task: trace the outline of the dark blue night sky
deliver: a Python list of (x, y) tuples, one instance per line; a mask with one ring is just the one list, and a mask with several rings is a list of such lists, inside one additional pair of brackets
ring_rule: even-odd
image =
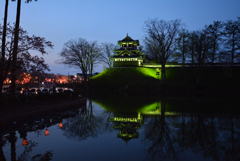
[[(236, 19), (236, 17), (240, 16), (240, 0), (41, 0), (28, 4), (23, 4), (21, 26), (25, 28), (30, 33), (45, 37), (55, 44), (55, 48), (49, 51), (49, 55), (45, 57), (51, 68), (53, 73), (63, 73), (67, 74), (68, 72), (73, 74), (80, 71), (56, 63), (59, 58), (58, 54), (61, 50), (64, 43), (71, 39), (75, 39), (81, 37), (90, 40), (95, 40), (100, 43), (105, 42), (109, 42), (114, 43), (125, 36), (127, 33), (135, 39), (143, 40), (144, 36), (144, 22), (149, 19), (156, 18), (167, 20), (176, 19), (181, 19), (187, 29), (194, 30), (200, 29), (205, 25), (210, 23), (215, 20), (223, 20)], [(10, 8), (10, 22), (13, 22), (15, 15), (15, 7), (16, 2), (12, 2)], [(4, 0), (0, 0), (0, 19), (3, 20), (3, 14)], [(102, 68), (100, 66), (98, 70), (99, 72)]]

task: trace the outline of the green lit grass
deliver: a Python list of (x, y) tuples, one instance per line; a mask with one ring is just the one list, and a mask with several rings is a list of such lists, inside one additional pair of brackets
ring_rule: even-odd
[(160, 75), (161, 74), (157, 75), (157, 70), (153, 68), (135, 67), (137, 68), (131, 67), (127, 68), (115, 68), (107, 69), (97, 75), (94, 76), (90, 78), (90, 83), (89, 81), (92, 91), (93, 89), (95, 94), (96, 92), (101, 93), (111, 93), (122, 94), (130, 92), (130, 91), (135, 93), (142, 94), (149, 89), (152, 89), (157, 87), (160, 83)]
[(136, 69), (140, 74), (141, 72), (144, 76), (151, 77), (156, 79), (160, 79), (160, 77), (161, 76), (157, 75), (156, 76), (157, 70), (153, 68), (136, 68)]
[(105, 77), (110, 77), (110, 78), (114, 76), (121, 76), (128, 77), (126, 76), (132, 77), (134, 76), (139, 77), (143, 77), (147, 78), (147, 77), (156, 79), (160, 79), (160, 76), (156, 75), (157, 74), (157, 70), (153, 68), (135, 67), (137, 68), (130, 67), (132, 68), (115, 68), (107, 69), (95, 76), (91, 77), (92, 80), (101, 79)]

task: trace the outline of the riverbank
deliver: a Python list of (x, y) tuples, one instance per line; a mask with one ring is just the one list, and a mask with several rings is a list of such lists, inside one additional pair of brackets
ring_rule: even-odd
[(52, 112), (57, 112), (68, 109), (74, 108), (78, 108), (86, 104), (86, 99), (81, 97), (77, 97), (57, 96), (29, 96), (27, 97), (9, 97), (1, 98), (0, 119), (0, 123), (7, 122), (10, 120), (16, 120), (24, 118), (32, 117), (37, 116), (44, 115), (48, 114)]

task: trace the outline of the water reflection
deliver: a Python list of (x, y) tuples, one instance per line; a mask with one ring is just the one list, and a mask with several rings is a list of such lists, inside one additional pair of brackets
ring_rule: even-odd
[[(81, 106), (67, 110), (50, 112), (28, 118), (22, 118), (0, 123), (0, 161), (61, 161), (68, 160), (70, 156), (74, 160), (127, 160), (140, 160), (144, 161), (167, 160), (203, 160), (226, 161), (236, 161), (240, 160), (240, 122), (239, 115), (225, 112), (225, 114), (213, 113), (206, 113), (202, 112), (196, 108), (194, 112), (192, 111), (182, 110), (181, 105), (177, 106), (168, 101), (149, 100), (139, 99), (121, 98), (121, 100), (112, 98), (111, 100), (107, 99), (84, 100)], [(115, 150), (119, 147), (127, 149), (125, 150)], [(91, 153), (83, 150), (91, 149)], [(193, 103), (190, 105), (196, 107)], [(80, 148), (82, 153), (78, 152)]]
[(100, 133), (101, 125), (103, 120), (102, 116), (98, 116), (94, 115), (93, 110), (93, 105), (91, 100), (86, 102), (86, 105), (81, 108), (80, 108), (75, 117), (69, 118), (64, 124), (63, 131), (64, 129), (64, 135), (66, 135), (68, 137), (76, 138), (79, 140), (83, 140), (89, 137), (93, 137), (98, 135)]
[[(42, 113), (38, 115), (30, 117), (31, 118), (17, 118), (13, 120), (10, 121), (8, 120), (1, 122), (0, 129), (1, 127), (0, 134), (0, 161), (5, 161), (7, 160), (3, 150), (3, 146), (5, 149), (8, 145), (10, 148), (10, 155), (9, 160), (14, 161), (48, 161), (52, 160), (53, 156), (53, 153), (49, 151), (42, 153), (44, 154), (39, 154), (31, 155), (31, 154), (34, 149), (38, 144), (33, 140), (28, 140), (28, 133), (34, 132), (36, 133), (43, 132), (41, 133), (45, 135), (43, 136), (48, 136), (51, 134), (49, 129), (48, 128), (58, 123), (59, 127), (62, 128), (62, 120), (66, 118), (73, 117), (75, 116), (78, 109), (74, 108), (66, 111), (56, 111), (49, 113)], [(17, 141), (21, 139), (21, 145), (25, 147), (24, 148), (23, 152), (17, 155)]]
[(138, 138), (139, 135), (138, 130), (141, 126), (142, 122), (142, 117), (140, 113), (136, 113), (128, 114), (122, 113), (124, 114), (114, 114), (114, 117), (111, 118), (110, 121), (113, 122), (113, 128), (119, 130), (119, 132), (117, 136), (123, 140), (127, 142), (132, 139), (137, 138)]
[(177, 160), (177, 155), (176, 148), (173, 141), (174, 139), (172, 136), (173, 132), (171, 128), (171, 125), (166, 121), (169, 121), (165, 118), (169, 116), (174, 116), (174, 113), (170, 113), (173, 115), (167, 115), (166, 108), (166, 103), (162, 101), (160, 111), (161, 111), (159, 116), (155, 117), (155, 119), (151, 119), (147, 122), (146, 126), (145, 135), (145, 141), (149, 143), (148, 148), (148, 155), (149, 153), (150, 160), (157, 160), (160, 158), (164, 160)]
[[(239, 115), (233, 115), (231, 111), (226, 111), (226, 114), (218, 113), (204, 113), (199, 109), (196, 108), (194, 112), (192, 110), (183, 112), (178, 109), (171, 107), (168, 102), (163, 101), (146, 104), (142, 106), (132, 107), (132, 106), (122, 109), (117, 105), (114, 107), (109, 105), (105, 102), (101, 102), (95, 101), (104, 108), (113, 113), (113, 117), (109, 121), (114, 123), (113, 127), (119, 130), (118, 136), (127, 142), (132, 139), (139, 138), (139, 134), (138, 129), (143, 125), (144, 130), (142, 134), (144, 138), (144, 142), (147, 150), (147, 160), (187, 160), (185, 159), (194, 160), (216, 160), (234, 161), (240, 160), (240, 154), (238, 153), (240, 150), (240, 124)], [(199, 159), (190, 158), (195, 155), (199, 157)], [(135, 109), (136, 113), (129, 112)]]

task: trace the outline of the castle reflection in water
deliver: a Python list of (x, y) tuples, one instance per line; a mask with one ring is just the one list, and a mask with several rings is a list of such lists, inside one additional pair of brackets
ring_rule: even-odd
[[(162, 101), (156, 101), (140, 103), (128, 102), (112, 103), (105, 100), (100, 100), (92, 101), (86, 99), (81, 107), (60, 111), (56, 111), (42, 114), (28, 118), (17, 118), (13, 120), (2, 120), (0, 124), (0, 161), (47, 160), (64, 160), (61, 151), (73, 156), (75, 160), (80, 160), (83, 154), (74, 153), (75, 144), (82, 148), (92, 147), (91, 153), (98, 153), (96, 150), (98, 146), (97, 142), (104, 142), (101, 147), (110, 146), (111, 142), (118, 142), (112, 149), (122, 146), (126, 143), (129, 147), (129, 151), (135, 156), (129, 157), (125, 156), (124, 160), (129, 160), (133, 157), (143, 160), (160, 160), (158, 159), (173, 160), (192, 159), (196, 156), (202, 160), (238, 160), (240, 157), (239, 150), (240, 152), (240, 124), (239, 115), (227, 114), (217, 114), (213, 113), (209, 114), (197, 112), (183, 112), (173, 109), (170, 104)], [(134, 155), (139, 148), (143, 151), (139, 156)], [(111, 153), (106, 153), (101, 157), (111, 158)], [(113, 151), (114, 155), (125, 153), (120, 151)], [(84, 157), (94, 157), (89, 160), (93, 160), (95, 156), (90, 156), (86, 153)], [(136, 143), (137, 147), (133, 148)]]

